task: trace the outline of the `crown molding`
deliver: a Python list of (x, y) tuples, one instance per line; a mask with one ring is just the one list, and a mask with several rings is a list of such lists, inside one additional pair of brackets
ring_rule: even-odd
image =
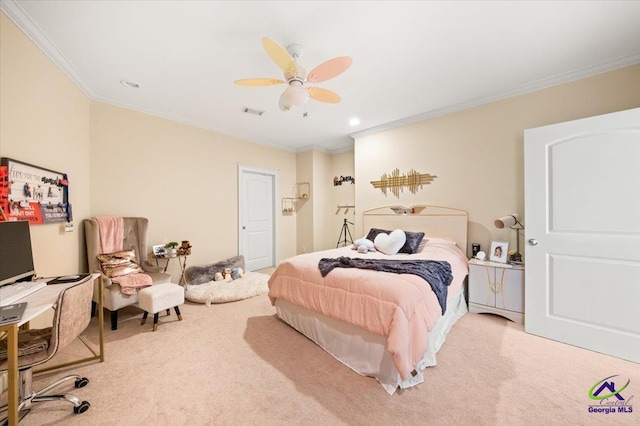
[(261, 139), (259, 140), (247, 134), (237, 133), (232, 133), (226, 130), (212, 126), (204, 122), (188, 119), (180, 116), (162, 113), (139, 106), (140, 105), (131, 104), (107, 97), (96, 97), (91, 100), (100, 102), (118, 107), (143, 113), (149, 115), (177, 122), (228, 136), (248, 142), (277, 149), (283, 151), (295, 153), (295, 149), (278, 144), (270, 140)]
[(6, 14), (11, 20), (47, 57), (71, 79), (86, 96), (92, 99), (95, 98), (95, 93), (89, 85), (67, 59), (44, 34), (41, 30), (24, 11), (17, 1), (13, 0), (2, 0), (0, 3), (0, 10)]
[(360, 138), (418, 122), (504, 99), (517, 96), (632, 65), (640, 63), (640, 54), (629, 56), (527, 84), (491, 95), (429, 111), (345, 135), (345, 138), (352, 138), (334, 150), (312, 145), (298, 148), (285, 147), (272, 141), (259, 140), (246, 134), (234, 133), (182, 117), (159, 113), (134, 105), (128, 104), (108, 98), (98, 96), (86, 81), (49, 39), (24, 11), (17, 0), (0, 0), (0, 9), (51, 60), (90, 99), (137, 111), (201, 128), (250, 142), (289, 152), (298, 153), (315, 150), (333, 154), (354, 150), (354, 140)]
[(464, 110), (470, 108), (544, 89), (622, 68), (640, 63), (640, 54), (621, 58), (601, 64), (588, 67), (549, 78), (543, 79), (491, 95), (437, 109), (366, 129), (349, 134), (352, 138), (356, 139), (429, 119)]
[(340, 143), (337, 148), (329, 149), (328, 148), (316, 145), (309, 145), (297, 148), (295, 151), (297, 153), (301, 153), (309, 151), (316, 151), (324, 153), (331, 155), (355, 150), (354, 149), (355, 144), (353, 138), (348, 138), (350, 139), (343, 142), (345, 143)]

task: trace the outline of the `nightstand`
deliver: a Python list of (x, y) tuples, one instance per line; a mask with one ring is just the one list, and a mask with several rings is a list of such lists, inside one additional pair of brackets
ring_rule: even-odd
[(524, 324), (524, 266), (471, 259), (469, 263), (469, 311), (475, 313), (491, 313), (499, 315), (518, 323)]

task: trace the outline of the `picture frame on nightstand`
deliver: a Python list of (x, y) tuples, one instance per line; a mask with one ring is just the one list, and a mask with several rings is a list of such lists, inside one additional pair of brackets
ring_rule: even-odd
[(508, 253), (508, 247), (509, 243), (500, 241), (492, 241), (489, 256), (490, 254), (489, 260), (492, 261), (502, 263), (507, 263)]

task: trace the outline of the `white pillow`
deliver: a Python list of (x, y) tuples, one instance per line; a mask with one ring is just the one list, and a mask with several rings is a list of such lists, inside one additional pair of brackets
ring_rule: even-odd
[(379, 251), (388, 255), (392, 255), (397, 254), (400, 249), (402, 248), (406, 241), (406, 235), (404, 231), (400, 229), (397, 229), (388, 234), (381, 233), (376, 236), (374, 242), (375, 248)]

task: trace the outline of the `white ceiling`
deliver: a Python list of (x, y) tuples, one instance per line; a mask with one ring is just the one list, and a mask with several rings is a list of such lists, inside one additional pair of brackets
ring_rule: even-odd
[[(447, 2), (355, 1), (3, 1), (2, 8), (90, 98), (184, 122), (248, 140), (296, 152), (313, 148), (336, 152), (353, 147), (352, 134), (360, 135), (640, 62), (640, 1), (453, 1)], [(334, 56), (352, 56), (354, 63), (344, 74), (318, 85), (336, 92), (343, 98), (341, 104), (324, 104), (312, 101), (287, 113), (278, 110), (278, 99), (285, 86), (252, 88), (234, 86), (233, 80), (257, 77), (282, 78), (282, 73), (266, 54), (260, 40), (266, 36), (284, 46), (297, 42), (305, 48), (299, 63), (309, 70)], [(266, 111), (261, 117), (242, 113), (243, 106)], [(142, 88), (132, 90), (119, 83), (124, 79), (137, 82)], [(358, 127), (348, 125), (352, 116), (361, 119)]]

